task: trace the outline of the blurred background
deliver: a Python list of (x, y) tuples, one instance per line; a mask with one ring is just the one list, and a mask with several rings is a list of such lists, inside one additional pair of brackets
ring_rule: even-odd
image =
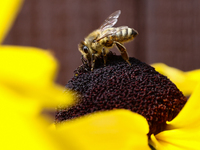
[[(154, 1), (146, 0), (38, 0), (26, 0), (23, 7), (6, 39), (3, 44), (29, 46), (37, 47), (54, 51), (56, 58), (59, 60), (60, 68), (57, 82), (63, 85), (67, 83), (69, 79), (73, 76), (73, 72), (77, 67), (81, 65), (81, 55), (77, 47), (78, 43), (91, 32), (99, 27), (110, 14), (117, 10), (121, 10), (122, 13), (115, 27), (119, 26), (126, 25), (137, 30), (139, 34), (133, 42), (125, 44), (130, 57), (134, 57), (149, 64), (158, 62), (162, 62), (166, 64), (177, 68), (186, 71), (200, 68), (200, 0), (194, 0), (190, 1), (186, 0), (152, 0)], [(112, 51), (119, 54), (115, 47)]]

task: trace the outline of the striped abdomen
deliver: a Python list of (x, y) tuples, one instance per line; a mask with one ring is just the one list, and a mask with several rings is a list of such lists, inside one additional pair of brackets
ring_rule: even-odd
[[(127, 42), (131, 40), (133, 40), (133, 39), (138, 33), (137, 31), (131, 28), (127, 28), (129, 27), (122, 29), (118, 28), (114, 28), (118, 31), (114, 32), (116, 33), (112, 35), (109, 35), (106, 37), (101, 40), (103, 40), (103, 44), (108, 47), (111, 47), (112, 46), (114, 41), (121, 43), (123, 43)], [(112, 30), (111, 28), (110, 30)]]

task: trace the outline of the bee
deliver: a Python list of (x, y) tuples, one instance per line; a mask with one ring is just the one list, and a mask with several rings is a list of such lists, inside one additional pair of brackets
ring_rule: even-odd
[(115, 45), (120, 52), (123, 59), (130, 65), (128, 54), (125, 47), (124, 47), (123, 43), (128, 42), (134, 39), (135, 36), (139, 33), (134, 29), (127, 26), (113, 27), (117, 22), (121, 12), (122, 11), (118, 10), (111, 14), (98, 29), (94, 31), (87, 36), (84, 41), (81, 42), (78, 46), (78, 48), (82, 55), (82, 60), (83, 64), (87, 64), (88, 63), (91, 67), (91, 71), (94, 69), (95, 65), (95, 61), (97, 57), (103, 56), (104, 64), (105, 67), (107, 58), (106, 57), (110, 49)]

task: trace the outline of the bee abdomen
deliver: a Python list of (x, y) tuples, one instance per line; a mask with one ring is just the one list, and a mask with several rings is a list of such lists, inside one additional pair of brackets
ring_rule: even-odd
[(127, 29), (118, 30), (120, 31), (116, 33), (116, 41), (120, 42), (124, 43), (122, 42), (127, 42), (133, 39), (138, 33), (137, 31), (131, 28), (125, 28)]
[(111, 47), (113, 46), (113, 42), (116, 41), (122, 43), (127, 42), (131, 40), (133, 40), (133, 39), (138, 33), (137, 31), (131, 28), (126, 28), (122, 29), (118, 28), (118, 30), (114, 35), (110, 35), (106, 37), (104, 37), (101, 41), (102, 44), (107, 47)]

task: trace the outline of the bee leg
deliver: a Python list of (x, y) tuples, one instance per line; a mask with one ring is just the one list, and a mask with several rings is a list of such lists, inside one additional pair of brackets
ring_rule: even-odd
[(116, 47), (117, 47), (120, 52), (123, 59), (131, 66), (131, 62), (130, 64), (128, 54), (127, 52), (125, 47), (123, 47), (125, 46), (118, 42), (115, 42)]
[(104, 62), (104, 66), (106, 66), (106, 62), (107, 58), (106, 55), (105, 48), (103, 48), (102, 51)]
[(87, 63), (87, 62), (84, 58), (82, 54), (81, 59), (82, 62), (85, 66)]
[(93, 71), (95, 63), (95, 56), (96, 55), (92, 54), (91, 61), (91, 71)]

